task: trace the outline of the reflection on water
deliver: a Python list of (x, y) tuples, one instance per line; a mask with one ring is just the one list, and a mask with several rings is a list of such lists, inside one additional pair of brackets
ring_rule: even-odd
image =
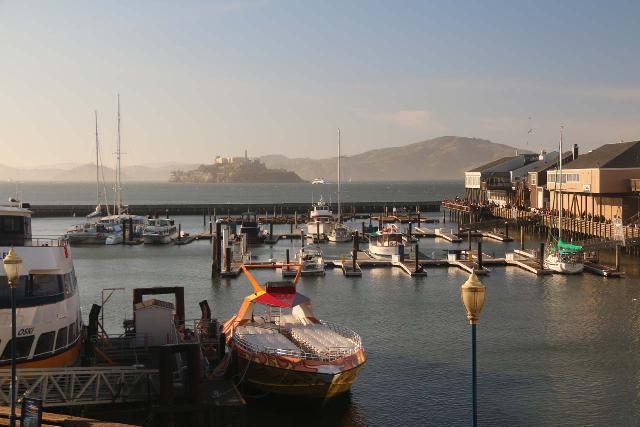
[[(478, 330), (479, 416), (482, 425), (635, 425), (640, 411), (637, 395), (640, 375), (638, 356), (640, 348), (640, 292), (636, 275), (621, 279), (606, 279), (591, 275), (538, 277), (514, 267), (492, 267), (490, 275), (482, 279), (487, 287), (487, 301)], [(362, 278), (344, 278), (339, 270), (329, 270), (324, 278), (301, 278), (299, 291), (311, 298), (319, 318), (329, 319), (360, 332), (369, 358), (348, 398), (323, 407), (311, 407), (286, 399), (267, 396), (251, 400), (249, 418), (252, 425), (293, 424), (342, 425), (469, 425), (470, 415), (470, 332), (460, 300), (459, 288), (468, 276), (457, 269), (431, 268), (426, 278), (411, 278), (398, 269), (381, 268), (364, 270)], [(125, 300), (107, 307), (105, 322), (108, 328), (119, 329), (123, 314), (130, 311), (131, 288), (146, 286), (186, 286), (187, 317), (198, 317), (198, 300), (208, 299), (215, 317), (224, 319), (233, 314), (251, 289), (246, 279), (210, 279), (211, 245), (206, 241), (189, 245), (159, 247), (125, 246), (72, 249), (78, 275), (85, 317), (92, 302), (100, 303), (100, 288), (122, 286), (128, 290)], [(34, 233), (54, 234), (75, 221), (71, 219), (34, 219)], [(257, 258), (282, 258), (287, 247), (293, 250), (301, 243), (284, 241), (273, 247), (263, 246), (251, 249)], [(453, 246), (445, 242), (424, 239), (420, 244), (422, 252), (443, 255), (442, 250)], [(484, 251), (501, 256), (506, 249), (519, 246), (517, 242), (506, 244), (484, 240)], [(322, 244), (325, 254), (338, 257), (350, 250), (348, 244)], [(202, 230), (202, 218), (178, 217), (185, 230)], [(259, 280), (279, 277), (278, 271), (255, 271)], [(625, 258), (625, 268), (635, 262)]]

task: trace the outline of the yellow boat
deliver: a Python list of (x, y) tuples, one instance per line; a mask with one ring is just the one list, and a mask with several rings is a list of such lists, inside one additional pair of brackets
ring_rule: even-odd
[(310, 299), (295, 290), (303, 266), (296, 264), (275, 266), (285, 268), (297, 268), (297, 273), (293, 281), (273, 281), (260, 285), (249, 270), (253, 268), (273, 268), (273, 264), (244, 266), (243, 270), (253, 286), (254, 293), (246, 297), (238, 312), (226, 321), (223, 328), (234, 357), (237, 361), (237, 369), (246, 384), (267, 392), (315, 398), (330, 398), (349, 391), (366, 359), (366, 355), (359, 334), (342, 326), (319, 320), (313, 312)]

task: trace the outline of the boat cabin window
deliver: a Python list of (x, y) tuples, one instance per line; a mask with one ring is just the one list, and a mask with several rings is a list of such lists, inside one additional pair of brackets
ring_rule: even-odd
[[(29, 356), (34, 339), (33, 335), (28, 336), (16, 337), (16, 343), (15, 350), (16, 358), (25, 358)], [(11, 360), (11, 340), (9, 340), (6, 345), (2, 354), (1, 358), (4, 360)]]
[[(38, 305), (50, 304), (64, 300), (65, 294), (70, 295), (76, 292), (77, 284), (75, 274), (72, 272), (65, 275), (36, 274), (25, 276), (21, 276), (15, 290), (16, 307), (30, 307)], [(0, 276), (0, 308), (11, 308), (10, 291), (6, 276)]]
[(46, 353), (53, 351), (53, 347), (55, 339), (55, 331), (52, 331), (41, 334), (37, 342), (36, 347), (34, 353), (36, 356), (41, 354)]
[(31, 238), (30, 221), (30, 217), (18, 216), (10, 216), (0, 215), (0, 246), (17, 245), (23, 245), (25, 239)]
[(69, 343), (73, 343), (75, 340), (77, 335), (76, 332), (76, 323), (74, 322), (68, 326), (68, 341)]
[(59, 329), (57, 335), (55, 348), (57, 350), (67, 345), (67, 327), (64, 327)]

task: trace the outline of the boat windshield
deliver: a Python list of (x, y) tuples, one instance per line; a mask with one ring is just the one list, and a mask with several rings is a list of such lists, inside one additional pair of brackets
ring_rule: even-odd
[[(77, 283), (74, 271), (63, 275), (51, 274), (36, 274), (21, 276), (15, 289), (16, 307), (30, 307), (54, 303), (64, 300), (66, 295), (71, 295), (76, 292)], [(8, 285), (6, 276), (0, 276), (0, 309), (4, 309), (11, 308), (10, 289)]]

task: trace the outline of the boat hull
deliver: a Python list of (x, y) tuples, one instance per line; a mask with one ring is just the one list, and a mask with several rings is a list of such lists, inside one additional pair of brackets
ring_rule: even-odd
[[(236, 353), (239, 373), (246, 372), (244, 381), (248, 386), (253, 387), (262, 391), (282, 395), (322, 399), (328, 399), (348, 392), (357, 378), (358, 374), (366, 359), (363, 350), (350, 357), (356, 362), (353, 366), (347, 362), (343, 368), (333, 364), (326, 366), (320, 365), (312, 366), (310, 361), (296, 363), (286, 358), (272, 355), (259, 354), (252, 357), (243, 352)], [(275, 366), (272, 359), (278, 359)], [(334, 372), (329, 372), (333, 367)]]
[[(390, 259), (394, 256), (400, 256), (400, 246), (385, 246), (369, 245), (368, 251), (371, 256), (375, 258), (384, 259)], [(409, 256), (412, 252), (412, 246), (408, 245), (404, 245), (404, 253), (405, 257)]]
[(143, 235), (143, 238), (144, 244), (168, 244), (172, 242), (176, 237), (177, 239), (177, 233), (169, 235)]
[(99, 235), (87, 233), (79, 234), (66, 234), (65, 237), (69, 244), (77, 246), (80, 245), (104, 245), (107, 239), (108, 234), (101, 234)]
[(583, 272), (584, 266), (582, 263), (566, 262), (553, 262), (545, 261), (545, 267), (550, 270), (557, 273), (566, 274), (578, 274)]

